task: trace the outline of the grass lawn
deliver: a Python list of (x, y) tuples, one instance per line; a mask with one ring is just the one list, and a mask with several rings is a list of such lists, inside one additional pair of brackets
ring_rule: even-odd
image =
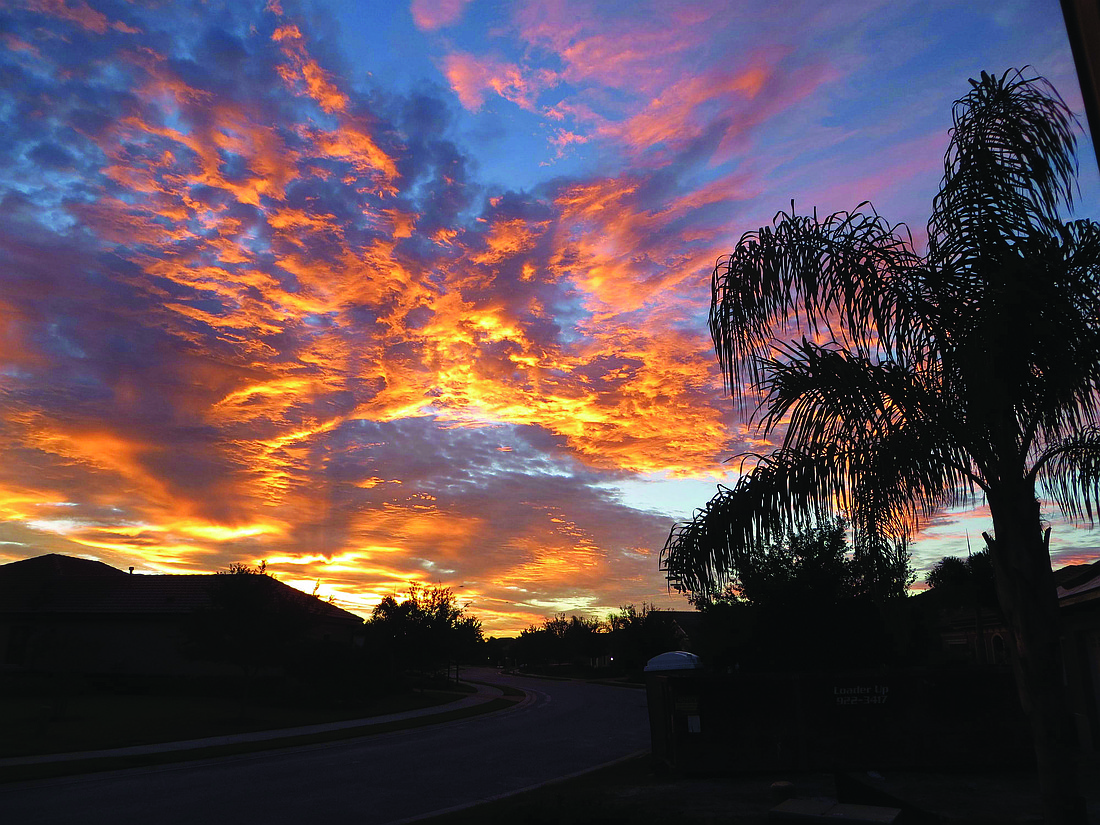
[(242, 717), (240, 701), (234, 697), (199, 695), (112, 694), (92, 693), (59, 699), (38, 695), (0, 696), (0, 757), (80, 751), (191, 739), (370, 717), (449, 703), (465, 695), (462, 691), (425, 690), (383, 697), (354, 707), (289, 706), (258, 702), (247, 704)]
[(755, 777), (739, 785), (726, 779), (689, 779), (655, 771), (649, 755), (630, 759), (594, 772), (495, 801), (429, 819), (422, 825), (513, 825), (519, 821), (527, 825), (549, 825), (597, 823), (601, 825), (712, 825), (719, 822), (728, 825), (765, 825), (768, 810), (777, 803), (769, 793), (770, 777)]
[[(585, 825), (589, 823), (612, 825), (767, 825), (770, 809), (779, 803), (771, 785), (779, 780), (790, 782), (801, 799), (837, 799), (836, 776), (830, 772), (765, 771), (715, 775), (689, 775), (657, 770), (649, 756), (626, 760), (601, 770), (494, 801), (428, 819), (421, 825)], [(866, 804), (905, 807), (903, 822), (919, 825), (948, 822), (958, 825), (981, 825), (1041, 822), (1038, 789), (1033, 771), (1019, 769), (965, 772), (950, 768), (941, 770), (889, 770), (867, 784), (878, 784), (897, 801), (848, 799)], [(1081, 756), (1081, 780), (1092, 822), (1100, 820), (1100, 757), (1092, 753)]]

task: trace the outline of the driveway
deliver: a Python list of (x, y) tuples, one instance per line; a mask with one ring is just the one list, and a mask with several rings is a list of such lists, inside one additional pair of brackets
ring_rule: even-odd
[(625, 688), (504, 676), (490, 670), (470, 669), (466, 678), (523, 688), (529, 697), (511, 709), (467, 719), (364, 738), (254, 754), (0, 786), (0, 820), (28, 825), (62, 823), (144, 823), (200, 825), (329, 821), (363, 823), (390, 823), (472, 803), (579, 772), (648, 748), (649, 740), (644, 691)]

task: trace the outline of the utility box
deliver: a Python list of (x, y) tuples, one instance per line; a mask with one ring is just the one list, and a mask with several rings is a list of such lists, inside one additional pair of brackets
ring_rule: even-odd
[(697, 655), (684, 651), (673, 651), (661, 654), (649, 660), (644, 670), (651, 732), (651, 752), (654, 759), (670, 767), (677, 767), (677, 752), (681, 747), (678, 743), (685, 735), (690, 736), (701, 733), (703, 720), (700, 711), (700, 702), (696, 691), (675, 689), (688, 682), (684, 678), (699, 675), (703, 665)]

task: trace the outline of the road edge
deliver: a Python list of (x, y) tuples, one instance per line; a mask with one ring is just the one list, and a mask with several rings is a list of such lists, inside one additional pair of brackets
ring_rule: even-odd
[(479, 806), (507, 800), (520, 795), (561, 784), (650, 755), (650, 749), (643, 749), (604, 763), (577, 771), (560, 777), (520, 788), (515, 790), (489, 796), (470, 802), (403, 819), (389, 821), (383, 825), (410, 825), (462, 812)]
[[(465, 719), (514, 707), (527, 698), (527, 693), (518, 688), (512, 688), (516, 693), (498, 696), (474, 705), (435, 713), (428, 713), (404, 719), (354, 725), (328, 730), (251, 739), (244, 735), (237, 741), (204, 745), (193, 748), (180, 748), (174, 743), (160, 743), (148, 746), (148, 751), (75, 757), (67, 760), (62, 753), (56, 760), (7, 764), (0, 769), (0, 785), (35, 780), (167, 764), (274, 750), (377, 735)], [(267, 731), (258, 734), (271, 734)]]

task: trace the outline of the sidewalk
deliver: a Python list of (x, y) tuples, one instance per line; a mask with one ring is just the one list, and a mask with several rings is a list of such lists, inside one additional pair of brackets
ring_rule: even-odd
[(174, 742), (156, 743), (101, 750), (0, 758), (0, 783), (211, 757), (379, 734), (424, 725), (440, 723), (514, 706), (527, 700), (528, 696), (507, 696), (499, 687), (469, 682), (477, 691), (451, 703), (378, 716), (282, 729), (232, 734)]

